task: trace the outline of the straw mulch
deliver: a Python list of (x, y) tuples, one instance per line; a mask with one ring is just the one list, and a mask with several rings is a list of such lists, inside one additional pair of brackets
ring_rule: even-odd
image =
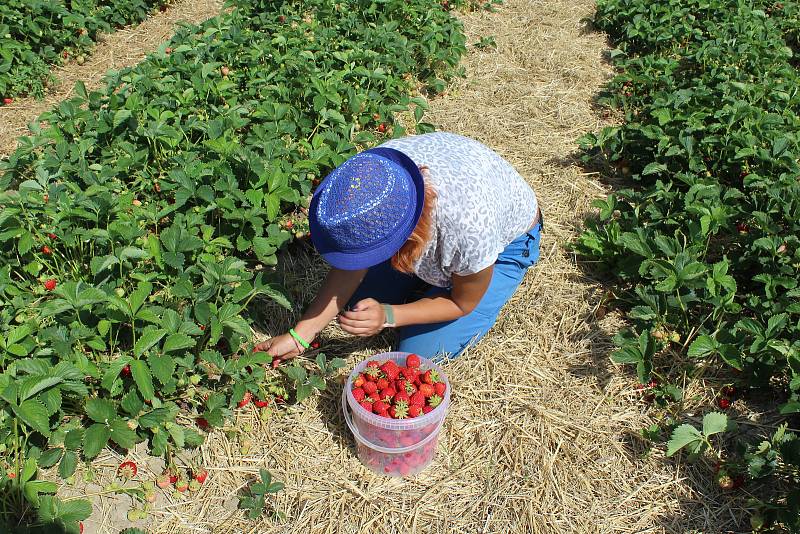
[[(621, 325), (612, 313), (598, 321), (592, 313), (604, 290), (579, 269), (563, 245), (577, 234), (592, 199), (605, 194), (604, 186), (573, 163), (576, 137), (603, 125), (591, 101), (611, 71), (602, 58), (607, 47), (602, 36), (588, 30), (582, 20), (593, 11), (591, 0), (507, 0), (497, 13), (472, 13), (463, 16), (471, 44), (490, 34), (496, 39), (497, 49), (472, 49), (465, 61), (468, 75), (431, 103), (430, 119), (440, 128), (481, 139), (507, 157), (536, 188), (546, 217), (542, 257), (504, 311), (492, 332), (467, 354), (444, 366), (453, 386), (453, 398), (434, 465), (411, 481), (375, 476), (360, 464), (340, 411), (341, 384), (302, 405), (263, 421), (254, 411), (242, 410), (229, 430), (212, 433), (200, 454), (211, 475), (199, 493), (178, 497), (162, 494), (143, 525), (156, 532), (275, 533), (373, 533), (688, 532), (724, 532), (741, 522), (741, 509), (716, 491), (705, 470), (663, 459), (663, 452), (650, 452), (639, 436), (649, 417), (634, 390), (635, 378), (609, 363), (610, 337)], [(270, 501), (272, 508), (265, 518), (248, 522), (236, 508), (237, 497), (262, 467), (267, 469), (287, 488)], [(311, 250), (294, 250), (281, 261), (286, 284), (293, 289), (298, 302), (307, 300), (320, 281), (325, 268)], [(348, 338), (331, 326), (322, 339), (329, 355), (346, 357), (350, 365), (389, 346), (388, 335), (370, 340)], [(87, 526), (93, 532), (118, 532), (130, 500), (101, 497)], [(107, 451), (96, 464), (101, 485), (110, 481), (121, 457)], [(284, 328), (289, 319), (269, 306), (263, 314), (274, 328)], [(150, 459), (153, 474), (161, 467)]]
[(182, 22), (198, 23), (219, 14), (224, 0), (176, 0), (163, 12), (154, 13), (139, 25), (121, 29), (111, 34), (101, 36), (95, 48), (87, 55), (84, 63), (71, 62), (52, 71), (58, 82), (51, 87), (44, 99), (24, 98), (16, 99), (12, 105), (0, 106), (0, 157), (9, 155), (17, 146), (17, 137), (30, 134), (27, 125), (59, 102), (73, 96), (74, 83), (82, 80), (90, 90), (100, 87), (102, 78), (109, 69), (119, 69), (137, 64), (147, 55), (172, 36), (178, 24)]

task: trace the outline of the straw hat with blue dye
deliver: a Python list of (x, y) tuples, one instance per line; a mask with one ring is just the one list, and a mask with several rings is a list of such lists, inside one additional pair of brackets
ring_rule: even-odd
[(402, 246), (413, 231), (420, 217), (424, 201), (424, 182), (418, 166), (402, 152), (387, 147), (378, 147), (353, 156), (331, 172), (318, 187), (311, 201), (309, 219), (312, 242), (323, 258), (335, 268), (346, 270), (355, 270), (368, 268), (390, 259)]

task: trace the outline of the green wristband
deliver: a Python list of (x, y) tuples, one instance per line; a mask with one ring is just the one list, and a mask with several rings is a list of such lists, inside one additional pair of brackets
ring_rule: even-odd
[(384, 327), (395, 327), (395, 320), (393, 310), (391, 305), (387, 304), (381, 304), (384, 310), (385, 316), (385, 320)]
[(308, 349), (310, 348), (311, 344), (304, 339), (292, 328), (290, 328), (289, 333), (303, 348)]

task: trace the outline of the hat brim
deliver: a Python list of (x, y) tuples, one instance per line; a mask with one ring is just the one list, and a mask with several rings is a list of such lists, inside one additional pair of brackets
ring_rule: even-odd
[[(320, 254), (332, 267), (343, 270), (357, 270), (366, 269), (384, 262), (391, 258), (403, 245), (412, 233), (418, 222), (424, 206), (424, 180), (417, 164), (401, 151), (386, 147), (377, 147), (365, 151), (393, 161), (403, 167), (409, 174), (413, 183), (416, 196), (415, 201), (415, 209), (412, 219), (403, 227), (396, 230), (389, 239), (368, 250), (362, 250), (354, 253), (337, 250), (329, 246), (328, 241), (315, 238), (321, 234), (315, 217), (309, 218), (312, 243)], [(309, 207), (309, 213), (315, 213), (318, 208), (319, 196), (315, 192)], [(317, 191), (322, 189), (321, 183)]]

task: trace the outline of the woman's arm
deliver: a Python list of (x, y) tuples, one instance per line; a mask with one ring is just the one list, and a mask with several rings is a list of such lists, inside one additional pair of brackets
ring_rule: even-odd
[[(408, 304), (392, 306), (395, 318), (395, 327), (417, 324), (425, 324), (452, 321), (470, 313), (478, 304), (489, 286), (493, 272), (493, 265), (475, 274), (463, 276), (453, 275), (453, 286), (451, 292), (431, 297), (424, 298)], [(386, 319), (382, 304), (373, 299), (366, 299), (357, 303), (352, 310), (341, 314), (339, 322), (343, 329), (352, 334), (362, 336), (374, 335), (382, 329)]]
[[(331, 269), (316, 296), (293, 330), (306, 341), (312, 341), (322, 329), (334, 318), (350, 299), (366, 274), (367, 270), (348, 271)], [(286, 333), (256, 345), (255, 350), (267, 352), (275, 357), (275, 366), (281, 360), (292, 358), (302, 353), (304, 349), (290, 334)]]

